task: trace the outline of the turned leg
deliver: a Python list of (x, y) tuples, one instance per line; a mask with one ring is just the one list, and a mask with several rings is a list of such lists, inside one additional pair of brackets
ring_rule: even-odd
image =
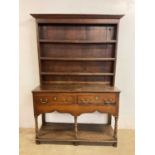
[[(36, 139), (38, 138), (38, 116), (34, 116), (35, 120), (35, 131)], [(40, 142), (36, 140), (36, 143), (36, 144), (40, 144)]]
[(46, 122), (46, 116), (44, 112), (42, 115), (42, 124), (45, 124)]
[(111, 125), (111, 114), (108, 114), (108, 123), (106, 124)]
[[(113, 138), (114, 137), (117, 141), (117, 134), (118, 122), (118, 116), (116, 116), (115, 119), (114, 134)], [(112, 145), (115, 147), (117, 147), (117, 142), (116, 142)]]
[(117, 131), (118, 121), (118, 117), (116, 115), (115, 120), (114, 133), (114, 138), (118, 139), (117, 138)]
[(117, 147), (117, 142), (115, 142), (114, 144), (113, 142), (113, 147)]
[(75, 138), (77, 138), (77, 131), (78, 133), (77, 124), (77, 116), (74, 116), (74, 128), (75, 134)]
[(38, 130), (38, 116), (35, 116), (35, 132), (37, 138)]

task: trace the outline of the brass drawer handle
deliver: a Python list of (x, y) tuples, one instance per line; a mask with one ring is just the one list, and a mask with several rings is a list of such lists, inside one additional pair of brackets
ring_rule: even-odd
[(100, 98), (97, 96), (94, 98), (97, 100)]
[(64, 102), (68, 101), (66, 100), (68, 99), (63, 99)]
[(46, 98), (47, 99), (42, 99), (41, 97), (40, 102), (44, 104), (47, 103), (48, 103), (48, 99)]
[(53, 100), (56, 101), (57, 99), (56, 95), (55, 97), (54, 95)]
[(102, 103), (106, 106), (111, 105), (115, 105), (116, 103), (115, 102), (105, 101)]
[(64, 99), (64, 102), (70, 102), (70, 99)]
[(81, 99), (80, 101), (85, 104), (87, 104), (89, 101), (89, 99)]
[(103, 104), (105, 105), (109, 105), (109, 102), (108, 101), (104, 101)]

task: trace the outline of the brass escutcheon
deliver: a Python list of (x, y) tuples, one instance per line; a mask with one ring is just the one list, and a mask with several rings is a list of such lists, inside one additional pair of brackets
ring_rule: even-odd
[(57, 99), (57, 97), (53, 97), (53, 100), (56, 101)]

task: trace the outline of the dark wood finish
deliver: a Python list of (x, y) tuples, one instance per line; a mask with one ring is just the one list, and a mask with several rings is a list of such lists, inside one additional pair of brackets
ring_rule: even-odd
[(46, 123), (45, 125), (41, 127), (38, 133), (38, 137), (39, 138), (35, 139), (41, 143), (47, 143), (66, 142), (64, 143), (68, 142), (69, 143), (78, 142), (79, 145), (81, 143), (86, 144), (103, 144), (112, 145), (115, 143), (117, 143), (117, 141), (113, 136), (114, 131), (110, 125), (98, 124), (78, 124), (78, 135), (79, 136), (75, 137), (74, 124), (68, 123)]
[(79, 58), (93, 58), (115, 58), (115, 51), (114, 53), (115, 48), (115, 44), (108, 43), (106, 44), (71, 44), (63, 44), (65, 43), (60, 44), (46, 43), (42, 44), (41, 42), (40, 47), (42, 52), (41, 53), (41, 57), (58, 58), (74, 58), (72, 59)]
[[(44, 80), (45, 76), (53, 75), (62, 76), (66, 75), (70, 78), (69, 76), (90, 76), (86, 78), (88, 79), (92, 76), (103, 76), (103, 78), (106, 76), (115, 76), (115, 64), (116, 55), (115, 51), (116, 47), (115, 45), (117, 41), (116, 39), (117, 37), (117, 24), (107, 24), (103, 23), (102, 25), (86, 25), (82, 22), (81, 25), (71, 24), (66, 25), (60, 24), (49, 24), (43, 23), (45, 24), (38, 24), (38, 44), (40, 45), (38, 49), (39, 51), (39, 55), (40, 73), (41, 85), (45, 82)], [(113, 85), (114, 77), (107, 79), (110, 85)], [(66, 60), (70, 57), (70, 61), (61, 61)], [(46, 57), (46, 59), (42, 59), (42, 55)], [(97, 61), (103, 59), (107, 61)], [(86, 60), (84, 61), (78, 61), (80, 60)], [(96, 54), (95, 59), (93, 58)], [(92, 80), (87, 80), (90, 81)]]
[(57, 111), (63, 113), (67, 113), (67, 112), (73, 115), (74, 116), (78, 116), (83, 113), (89, 113), (97, 111), (102, 112), (106, 112), (113, 115), (113, 116), (117, 116), (118, 114), (118, 110), (117, 106), (119, 103), (118, 104), (118, 99), (119, 93), (94, 93), (68, 93), (60, 93), (61, 91), (58, 93), (51, 92), (47, 92), (43, 91), (45, 92), (34, 93), (33, 97), (34, 99), (35, 111), (35, 115), (38, 115), (42, 113), (49, 112)]
[(116, 103), (116, 94), (114, 93), (99, 93), (101, 94), (97, 93), (92, 93), (94, 94), (88, 93), (82, 93), (84, 94), (79, 94), (78, 97), (78, 104), (85, 105), (106, 105), (104, 106), (109, 105), (115, 105)]
[(108, 114), (108, 118), (106, 119), (108, 119), (108, 123), (107, 124), (111, 125), (111, 118), (112, 120), (111, 114)]
[(75, 137), (77, 140), (78, 136), (77, 135), (78, 131), (77, 120), (77, 116), (74, 116), (74, 126), (75, 130), (74, 128), (75, 132)]
[(80, 75), (85, 76), (90, 76), (88, 75), (93, 76), (112, 76), (115, 74), (111, 73), (98, 73), (94, 72), (96, 73), (84, 72), (85, 73), (79, 72), (81, 73), (77, 72), (64, 72), (66, 71), (62, 72), (51, 72), (45, 71), (47, 72), (41, 72), (41, 75), (67, 75), (67, 76), (71, 75), (82, 76)]
[(36, 139), (38, 136), (38, 119), (37, 115), (34, 116), (35, 120), (35, 129)]
[(63, 15), (65, 14), (30, 14), (34, 17), (35, 17), (37, 22), (41, 24), (46, 24), (44, 23), (49, 24), (77, 24), (81, 25), (81, 23), (86, 24), (93, 24), (95, 25), (100, 24), (98, 25), (103, 24), (116, 24), (118, 23), (120, 18), (124, 16), (122, 15), (99, 15), (83, 14), (85, 15), (79, 14), (73, 14), (75, 15), (67, 14)]
[(104, 41), (100, 40), (91, 40), (93, 41), (89, 40), (91, 41), (87, 40), (86, 41), (84, 40), (85, 41), (77, 40), (52, 40), (46, 39), (42, 39), (38, 41), (41, 43), (55, 43), (59, 44), (57, 43), (71, 44), (99, 44), (112, 43), (116, 43), (116, 40), (108, 40), (110, 41), (106, 40), (108, 41), (102, 40)]
[(39, 25), (39, 35), (40, 41), (49, 41), (47, 40), (54, 42), (67, 42), (65, 41), (76, 43), (86, 43), (88, 42), (93, 43), (94, 40), (95, 44), (97, 42), (105, 43), (108, 41), (110, 42), (116, 39), (116, 32), (115, 34), (116, 25), (95, 25), (97, 26), (91, 25), (69, 25), (49, 25), (45, 25), (41, 24), (43, 25)]
[[(114, 86), (115, 81), (116, 65), (117, 54), (116, 50), (118, 45), (118, 24), (122, 15), (88, 15), (77, 14), (73, 15), (65, 14), (31, 14), (36, 20), (38, 55), (39, 64), (40, 86), (39, 86), (33, 90), (33, 100), (35, 120), (36, 136), (36, 143), (45, 142), (74, 142), (75, 145), (79, 142), (93, 142), (110, 144), (117, 147), (117, 127), (119, 108), (119, 95), (120, 91)], [(103, 125), (96, 125), (78, 124), (77, 120), (78, 116), (84, 113), (91, 113), (97, 111), (108, 114), (107, 124)], [(48, 113), (55, 111), (63, 113), (70, 113), (74, 118), (74, 124), (55, 124), (47, 123), (46, 120), (45, 113)], [(37, 117), (42, 113), (42, 126), (40, 130), (38, 130), (38, 122)], [(115, 124), (114, 131), (111, 127), (111, 116), (115, 116)], [(94, 131), (88, 131), (92, 129)]]
[(104, 14), (32, 14), (30, 15), (37, 19), (58, 19), (56, 20), (61, 19), (87, 19), (85, 20), (90, 19), (94, 19), (94, 23), (95, 23), (95, 19), (116, 19), (118, 20), (124, 16), (125, 15), (114, 15), (110, 14), (112, 15)]
[(117, 138), (117, 129), (118, 121), (118, 117), (116, 115), (115, 120), (114, 133), (114, 138), (118, 139)]
[(54, 58), (44, 57), (39, 58), (42, 60), (49, 60), (53, 61), (51, 60), (56, 61), (109, 61), (109, 60), (113, 61), (116, 59), (114, 58)]
[(83, 85), (79, 84), (53, 84), (51, 85), (41, 85), (37, 87), (33, 90), (33, 94), (41, 93), (46, 92), (46, 93), (50, 92), (49, 93), (53, 92), (53, 93), (57, 92), (58, 93), (63, 92), (61, 93), (65, 92), (72, 93), (78, 92), (89, 93), (100, 93), (98, 92), (103, 93), (101, 92), (106, 93), (120, 93), (120, 90), (115, 87), (113, 87), (101, 84), (81, 84)]
[(72, 94), (62, 93), (42, 93), (34, 95), (34, 101), (37, 105), (38, 103), (41, 104), (50, 104), (54, 105), (54, 104), (58, 105), (56, 104), (62, 104), (60, 105), (65, 104), (74, 104), (76, 101), (76, 97), (73, 93), (73, 96)]
[(46, 114), (44, 113), (42, 113), (42, 124), (45, 124), (46, 122)]

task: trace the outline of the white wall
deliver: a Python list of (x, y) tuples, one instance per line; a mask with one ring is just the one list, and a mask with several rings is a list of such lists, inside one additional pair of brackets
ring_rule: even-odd
[[(119, 37), (118, 54), (116, 82), (116, 86), (122, 91), (120, 98), (120, 109), (119, 128), (134, 128), (134, 2), (131, 0), (68, 0), (20, 0), (20, 127), (34, 127), (33, 108), (31, 91), (39, 84), (38, 59), (37, 58), (36, 33), (34, 19), (30, 15), (30, 13), (63, 13), (102, 14), (126, 14), (121, 20), (120, 25)], [(85, 114), (79, 117), (79, 122), (93, 122), (91, 123), (99, 122), (103, 122), (104, 118), (103, 114), (96, 113), (94, 114)], [(70, 115), (66, 114), (61, 114), (56, 113), (48, 115), (48, 120), (55, 121), (73, 121), (73, 119)]]

